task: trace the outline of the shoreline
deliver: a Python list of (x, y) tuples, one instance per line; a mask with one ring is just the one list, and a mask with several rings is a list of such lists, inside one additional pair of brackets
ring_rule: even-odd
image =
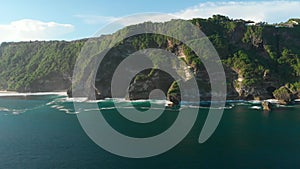
[(15, 91), (10, 91), (4, 90), (0, 90), (0, 93), (18, 93)]
[(65, 91), (49, 92), (34, 92), (22, 93), (14, 91), (10, 91), (0, 90), (0, 97), (3, 96), (31, 96), (46, 95), (52, 95), (67, 96), (67, 92)]
[[(7, 96), (30, 96), (47, 95), (51, 95), (68, 96), (67, 91), (63, 91), (47, 92), (30, 92), (26, 93), (13, 91), (1, 90), (0, 91), (0, 97)], [(264, 101), (266, 101), (273, 104), (278, 104), (279, 102), (278, 100), (274, 99), (256, 100), (250, 100), (232, 99), (228, 99), (224, 101), (227, 103), (238, 102), (246, 102), (244, 101), (255, 104), (260, 104)], [(209, 102), (211, 101), (206, 100), (202, 100), (199, 102)], [(300, 102), (300, 99), (296, 99), (293, 101), (297, 102)], [(139, 100), (134, 100), (137, 101)], [(116, 99), (118, 99), (117, 97)]]

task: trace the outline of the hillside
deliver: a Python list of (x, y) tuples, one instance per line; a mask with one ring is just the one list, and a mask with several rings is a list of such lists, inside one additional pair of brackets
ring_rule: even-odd
[(13, 90), (23, 92), (52, 91), (64, 90), (71, 85), (71, 78), (74, 65), (77, 57), (85, 41), (86, 40), (80, 40), (78, 41), (69, 42), (63, 41), (40, 41), (9, 43), (2, 43), (0, 49), (0, 89), (5, 90)]
[[(216, 15), (208, 19), (194, 19), (190, 21), (205, 33), (215, 47), (222, 61), (225, 71), (227, 80), (228, 98), (233, 99), (261, 99), (272, 98), (274, 90), (285, 86), (294, 97), (300, 90), (300, 27), (298, 24), (299, 19), (291, 19), (285, 23), (270, 25), (266, 23), (253, 24), (249, 21), (239, 20), (234, 20), (224, 16)], [(36, 41), (32, 42), (2, 43), (0, 49), (0, 89), (5, 90), (13, 90), (27, 92), (43, 91), (64, 90), (68, 89), (71, 85), (72, 73), (76, 59), (86, 40), (68, 41), (52, 41), (46, 42)], [(204, 98), (210, 98), (210, 89), (205, 69), (199, 58), (196, 57), (194, 51), (178, 40), (163, 35), (153, 34), (145, 34), (141, 35), (137, 35), (121, 41), (118, 45), (113, 47), (104, 59), (105, 64), (100, 65), (97, 75), (95, 87), (102, 97), (111, 97), (110, 90), (111, 75), (118, 64), (131, 53), (144, 49), (151, 48), (157, 48), (169, 51), (182, 58), (192, 72), (197, 78), (197, 82), (200, 87), (201, 96)], [(129, 88), (129, 98), (134, 99), (140, 99), (147, 98), (150, 91), (158, 87), (167, 93), (169, 91), (176, 91), (174, 83), (174, 79), (169, 77), (159, 70), (153, 69), (141, 72), (133, 79)], [(175, 32), (184, 38), (184, 35), (177, 31), (182, 29), (179, 21), (174, 20), (164, 23), (144, 23), (127, 27), (111, 35), (106, 35), (95, 39), (99, 49), (110, 45), (113, 41), (117, 41), (121, 34), (129, 34), (132, 29), (140, 26), (157, 28), (162, 25), (170, 30), (170, 32)], [(138, 91), (136, 89), (142, 84), (146, 84), (142, 90)], [(124, 96), (125, 91), (120, 91), (120, 96)], [(119, 52), (126, 49), (126, 53)], [(157, 63), (162, 62), (158, 59)]]

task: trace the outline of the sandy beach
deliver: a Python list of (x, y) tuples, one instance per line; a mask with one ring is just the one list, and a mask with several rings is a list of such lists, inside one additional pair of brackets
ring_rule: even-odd
[(0, 90), (0, 96), (23, 96), (38, 95), (56, 95), (67, 96), (67, 95), (66, 91), (52, 92), (44, 92), (28, 93), (19, 93), (15, 91), (10, 91)]

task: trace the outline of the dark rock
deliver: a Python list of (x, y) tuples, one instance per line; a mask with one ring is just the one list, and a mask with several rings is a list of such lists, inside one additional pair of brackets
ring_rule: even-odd
[(154, 85), (152, 80), (148, 80), (144, 81), (136, 81), (132, 84), (130, 86), (128, 90), (129, 94), (129, 95), (128, 99), (133, 100), (145, 99), (149, 99), (149, 96), (150, 92), (156, 88)]
[(72, 87), (71, 87), (69, 88), (68, 88), (67, 92), (67, 96), (70, 98), (72, 98)]
[(168, 100), (172, 102), (174, 106), (175, 105), (179, 105), (181, 101), (181, 97), (180, 94), (176, 94), (178, 95), (168, 95)]
[(25, 87), (21, 87), (17, 89), (17, 92), (40, 92), (59, 91), (66, 91), (71, 85), (71, 83), (70, 76), (62, 73), (54, 72), (52, 72), (47, 75), (33, 81), (27, 86)]
[(167, 100), (171, 101), (174, 105), (179, 105), (181, 101), (181, 95), (180, 90), (178, 84), (178, 82), (174, 81), (168, 90), (167, 99)]
[(166, 94), (167, 94), (169, 88), (174, 80), (170, 75), (163, 71), (159, 70), (153, 70), (155, 71), (151, 73), (150, 74), (151, 70), (147, 70), (143, 72), (141, 72), (142, 74), (137, 75), (134, 80), (130, 85), (128, 89), (128, 94), (127, 99), (132, 100), (145, 99), (149, 99), (150, 92), (156, 89), (160, 89), (161, 90)]

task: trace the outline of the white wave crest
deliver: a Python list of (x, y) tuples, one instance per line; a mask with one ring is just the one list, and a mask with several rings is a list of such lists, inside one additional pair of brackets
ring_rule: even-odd
[(263, 109), (259, 106), (251, 106), (250, 109), (254, 109), (258, 110)]
[(78, 97), (72, 98), (66, 97), (68, 98), (63, 98), (55, 101), (60, 102), (87, 102), (88, 100), (88, 98), (86, 97)]
[(263, 102), (259, 100), (251, 100), (249, 101), (248, 102), (248, 103), (253, 104), (261, 104)]
[(266, 101), (274, 104), (278, 104), (280, 102), (276, 99), (266, 99), (268, 100), (264, 100)]
[(18, 115), (23, 113), (27, 111), (29, 109), (21, 109), (23, 110), (17, 109), (13, 109), (2, 107), (0, 107), (0, 112), (4, 112), (6, 116), (7, 115), (10, 114), (14, 115)]

